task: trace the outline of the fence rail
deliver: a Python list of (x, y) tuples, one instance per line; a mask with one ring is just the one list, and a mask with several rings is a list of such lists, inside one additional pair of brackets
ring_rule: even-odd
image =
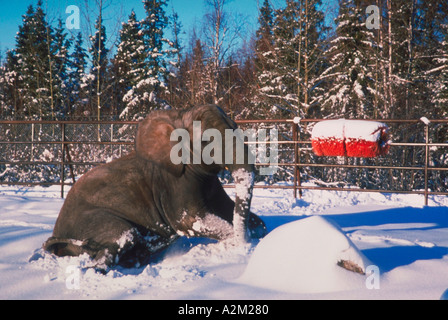
[[(282, 147), (278, 163), (257, 163), (257, 166), (274, 165), (284, 169), (282, 179), (292, 183), (284, 185), (258, 184), (254, 188), (292, 189), (296, 198), (301, 197), (303, 190), (322, 190), (416, 194), (423, 195), (426, 206), (430, 195), (448, 195), (448, 146), (448, 119), (434, 119), (427, 123), (417, 120), (369, 120), (382, 122), (390, 125), (393, 138), (390, 155), (375, 159), (354, 159), (330, 157), (316, 157), (312, 155), (310, 133), (314, 124), (325, 119), (284, 119), (278, 120), (248, 120), (236, 121), (240, 127), (256, 127), (281, 128), (278, 145)], [(0, 121), (0, 185), (61, 185), (61, 197), (64, 197), (64, 186), (73, 185), (78, 176), (93, 166), (97, 166), (131, 151), (138, 122), (130, 121)], [(356, 188), (339, 186), (345, 181), (343, 177), (349, 174), (350, 170), (364, 171), (364, 185)], [(325, 181), (326, 172), (339, 177), (332, 181)], [(355, 174), (351, 174), (351, 181), (360, 181)], [(376, 175), (376, 182), (371, 184), (371, 175)], [(305, 183), (314, 179), (316, 183), (312, 186)], [(382, 179), (387, 181), (386, 187), (382, 187)], [(266, 146), (273, 142), (267, 141)], [(47, 170), (40, 170), (43, 166)]]

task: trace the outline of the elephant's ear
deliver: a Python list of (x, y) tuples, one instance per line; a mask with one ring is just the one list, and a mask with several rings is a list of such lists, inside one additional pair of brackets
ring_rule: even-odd
[(156, 119), (146, 118), (140, 125), (137, 133), (135, 145), (137, 154), (142, 158), (148, 161), (150, 161), (160, 166), (176, 176), (180, 177), (184, 171), (184, 164), (174, 164), (170, 158), (170, 153), (174, 143), (170, 141), (170, 136), (174, 129), (173, 125), (166, 119), (162, 119), (154, 118)]

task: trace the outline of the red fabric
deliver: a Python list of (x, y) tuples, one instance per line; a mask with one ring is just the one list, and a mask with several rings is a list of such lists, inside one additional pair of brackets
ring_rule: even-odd
[(328, 139), (316, 139), (312, 140), (312, 145), (314, 152), (317, 156), (344, 156), (346, 152), (345, 151), (345, 145), (344, 140), (340, 139), (330, 138), (326, 138)]
[(346, 144), (347, 157), (352, 157), (371, 158), (379, 156), (382, 154), (382, 149), (378, 142), (374, 142), (356, 139), (347, 139)]
[(350, 138), (344, 139), (336, 139), (333, 137), (314, 139), (312, 141), (313, 152), (318, 156), (343, 156), (352, 157), (371, 158), (384, 155), (388, 153), (390, 146), (388, 143), (389, 137), (386, 129), (382, 131), (379, 141), (372, 142), (361, 139), (354, 139)]

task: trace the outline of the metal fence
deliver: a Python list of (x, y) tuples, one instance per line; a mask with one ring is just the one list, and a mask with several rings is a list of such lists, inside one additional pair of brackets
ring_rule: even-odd
[[(277, 166), (279, 170), (274, 176), (259, 177), (255, 188), (271, 188), (292, 189), (296, 198), (301, 197), (303, 190), (325, 190), (416, 194), (423, 195), (426, 206), (430, 195), (448, 195), (448, 120), (431, 120), (429, 124), (418, 120), (378, 120), (389, 125), (393, 140), (389, 154), (380, 158), (369, 159), (338, 157), (318, 157), (313, 154), (311, 146), (311, 132), (314, 125), (323, 119), (302, 119), (296, 124), (291, 118), (281, 120), (252, 120), (236, 121), (241, 128), (268, 129), (277, 129), (279, 133), (278, 146), (278, 163), (258, 163), (257, 166)], [(0, 121), (0, 184), (13, 185), (61, 185), (61, 198), (65, 195), (64, 186), (73, 185), (78, 177), (93, 167), (120, 157), (134, 150), (134, 138), (138, 122), (112, 121)], [(225, 186), (229, 186), (229, 176), (221, 176)], [(273, 142), (267, 141), (266, 148)]]

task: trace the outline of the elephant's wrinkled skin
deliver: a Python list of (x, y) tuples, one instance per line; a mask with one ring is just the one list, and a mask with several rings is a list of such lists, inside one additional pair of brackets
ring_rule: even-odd
[[(267, 231), (262, 220), (249, 211), (252, 192), (254, 167), (246, 162), (245, 164), (180, 164), (176, 165), (169, 159), (172, 146), (178, 143), (170, 141), (171, 132), (176, 128), (186, 128), (192, 137), (192, 121), (201, 121), (202, 129), (215, 128), (224, 133), (224, 129), (235, 129), (236, 125), (217, 106), (202, 106), (181, 111), (174, 110), (153, 112), (140, 124), (136, 137), (135, 152), (112, 162), (95, 168), (88, 172), (72, 187), (60, 212), (52, 236), (43, 245), (44, 249), (59, 256), (76, 256), (87, 252), (99, 266), (109, 266), (119, 264), (130, 266), (136, 263), (147, 263), (152, 254), (166, 247), (179, 236), (198, 237), (206, 237), (220, 240), (233, 238), (237, 241), (244, 241), (248, 232), (251, 237), (263, 237)], [(235, 202), (230, 199), (219, 182), (217, 175), (224, 167), (228, 168), (234, 177), (237, 189)]]

